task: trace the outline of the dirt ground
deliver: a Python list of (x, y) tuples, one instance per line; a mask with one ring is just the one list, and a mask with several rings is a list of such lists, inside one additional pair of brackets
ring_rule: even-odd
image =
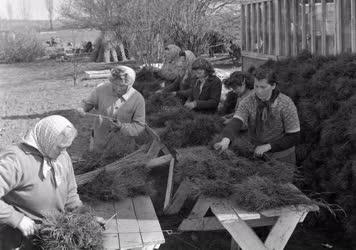
[[(89, 142), (88, 137), (92, 122), (92, 118), (85, 118), (79, 117), (75, 111), (80, 105), (81, 100), (89, 94), (96, 82), (80, 81), (74, 86), (72, 77), (73, 73), (73, 65), (69, 62), (60, 63), (55, 61), (40, 62), (25, 64), (9, 64), (11, 65), (0, 64), (0, 114), (1, 118), (0, 123), (0, 148), (3, 148), (12, 143), (17, 143), (30, 127), (40, 119), (46, 116), (54, 114), (59, 114), (68, 118), (78, 129), (79, 135), (72, 146), (69, 151), (74, 161), (79, 158), (88, 147)], [(230, 249), (230, 238), (226, 232), (210, 232), (208, 233), (188, 233), (173, 235), (165, 235), (166, 239), (166, 243), (159, 249)], [(327, 243), (331, 245), (333, 249), (343, 250), (350, 249), (347, 242), (340, 242), (335, 234), (326, 234), (322, 231), (303, 227), (303, 225), (300, 225), (285, 249), (292, 250), (307, 249), (305, 250), (331, 249), (322, 245)], [(81, 63), (79, 66), (79, 72), (86, 70), (97, 70), (109, 67), (105, 64), (89, 63)], [(166, 218), (161, 220), (163, 229), (173, 229), (169, 220)]]

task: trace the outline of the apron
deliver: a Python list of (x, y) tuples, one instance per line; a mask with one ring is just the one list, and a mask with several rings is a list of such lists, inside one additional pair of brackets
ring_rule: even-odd
[(32, 237), (25, 237), (19, 229), (13, 228), (7, 225), (0, 225), (0, 250), (40, 250), (40, 248), (33, 245), (32, 242)]

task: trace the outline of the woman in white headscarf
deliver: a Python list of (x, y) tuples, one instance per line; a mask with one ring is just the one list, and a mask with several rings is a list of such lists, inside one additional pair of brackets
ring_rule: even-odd
[(81, 111), (88, 112), (94, 109), (101, 115), (112, 119), (96, 119), (94, 125), (92, 137), (93, 143), (90, 151), (100, 152), (104, 151), (108, 141), (114, 136), (119, 135), (130, 136), (128, 137), (138, 136), (145, 128), (145, 102), (143, 96), (137, 91), (132, 86), (135, 81), (136, 75), (134, 70), (126, 66), (119, 66), (111, 70), (111, 76), (108, 83), (104, 83), (95, 88), (88, 98), (83, 101), (83, 106)]
[(164, 62), (161, 69), (159, 70), (158, 75), (163, 80), (166, 82), (166, 86), (170, 84), (169, 83), (174, 81), (175, 79), (181, 75), (182, 75), (183, 70), (183, 66), (180, 62), (180, 55), (181, 49), (177, 46), (173, 44), (171, 44), (165, 47), (165, 57)]
[(77, 134), (77, 132), (72, 123), (62, 116), (54, 115), (45, 118), (39, 121), (26, 135), (20, 144), (11, 147), (0, 153), (0, 249), (5, 250), (18, 248), (21, 243), (24, 247), (20, 249), (32, 249), (31, 244), (27, 237), (34, 234), (36, 227), (36, 223), (40, 223), (46, 213), (56, 211), (63, 212), (67, 209), (74, 209), (82, 205), (82, 203), (77, 193), (77, 187), (71, 160), (66, 150), (72, 143)]

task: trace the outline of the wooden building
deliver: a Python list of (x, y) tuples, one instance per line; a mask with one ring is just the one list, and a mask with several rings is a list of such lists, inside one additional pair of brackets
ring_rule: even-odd
[(246, 70), (252, 65), (257, 66), (270, 58), (277, 60), (284, 57), (294, 56), (304, 49), (309, 50), (312, 54), (329, 55), (344, 53), (356, 53), (356, 0), (240, 0), (241, 8), (240, 39), (243, 57), (243, 69)]

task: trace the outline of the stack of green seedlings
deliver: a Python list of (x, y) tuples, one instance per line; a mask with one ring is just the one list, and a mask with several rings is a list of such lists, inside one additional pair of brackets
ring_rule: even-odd
[(67, 211), (63, 213), (50, 213), (44, 218), (42, 223), (34, 238), (34, 244), (45, 250), (61, 250), (65, 249), (72, 250), (98, 250), (103, 249), (103, 241), (102, 237), (103, 227), (97, 222), (94, 214), (89, 209), (78, 209), (71, 212)]
[(341, 206), (348, 216), (341, 213), (345, 228), (351, 232), (356, 225), (351, 225), (349, 216), (356, 218), (353, 201), (354, 195), (352, 191), (354, 167), (356, 147), (356, 121), (354, 113), (356, 106), (356, 55), (345, 55), (324, 57), (320, 56), (312, 56), (305, 52), (298, 57), (276, 62), (271, 61), (262, 66), (276, 71), (278, 85), (281, 91), (291, 97), (296, 104), (301, 124), (301, 142), (296, 151), (298, 163), (302, 166), (302, 170), (304, 181), (300, 187), (322, 195), (319, 197), (329, 203)]
[(104, 201), (118, 201), (134, 197), (141, 195), (154, 195), (155, 191), (154, 190), (152, 181), (150, 181), (149, 176), (149, 172), (144, 166), (140, 166), (130, 167), (121, 166), (118, 170), (108, 172), (104, 170), (92, 181), (83, 185), (78, 188), (78, 192), (83, 200), (88, 201), (93, 201), (97, 200)]
[(220, 154), (204, 146), (185, 148), (184, 152), (180, 152), (181, 156), (175, 171), (175, 183), (179, 184), (184, 180), (189, 180), (192, 185), (192, 191), (191, 195), (194, 197), (202, 194), (211, 197), (228, 197), (240, 207), (250, 211), (259, 211), (283, 206), (301, 204), (312, 204), (314, 203), (299, 191), (289, 184), (298, 174), (294, 165), (288, 164), (273, 160), (250, 159), (236, 155), (232, 153), (225, 155)]

